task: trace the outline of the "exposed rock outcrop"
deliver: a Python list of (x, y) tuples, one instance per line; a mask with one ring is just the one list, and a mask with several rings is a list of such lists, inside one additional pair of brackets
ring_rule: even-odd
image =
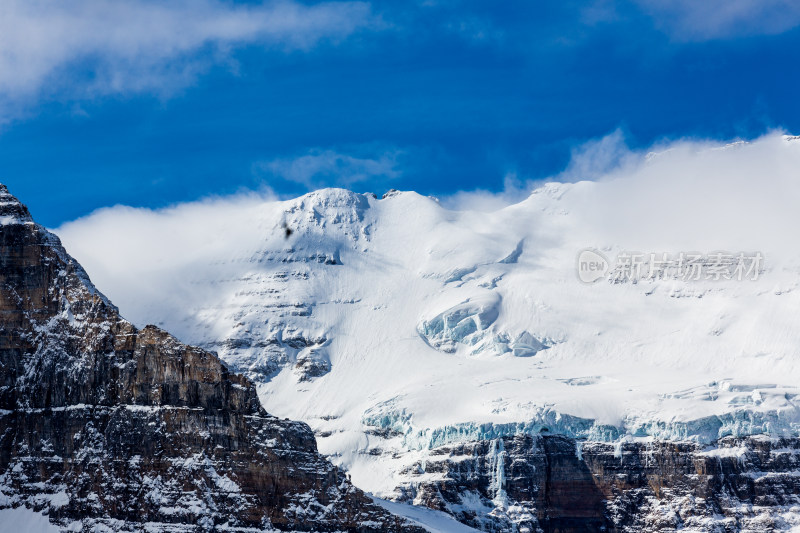
[(458, 520), (486, 531), (559, 533), (597, 531), (638, 533), (686, 531), (707, 532), (745, 532), (794, 531), (800, 521), (800, 440), (793, 438), (726, 438), (709, 447), (689, 442), (624, 442), (616, 445), (577, 441), (563, 436), (521, 435), (489, 441), (481, 441), (437, 448), (426, 461), (418, 463), (406, 472), (412, 482), (399, 489), (406, 499), (453, 514)]
[(181, 343), (153, 325), (140, 330), (122, 318), (116, 308), (93, 286), (83, 269), (63, 249), (58, 239), (33, 221), (27, 209), (0, 184), (0, 508), (23, 505), (44, 511), (54, 523), (71, 530), (89, 531), (100, 525), (119, 531), (199, 531), (224, 530), (407, 531), (415, 529), (379, 507), (346, 480), (346, 476), (317, 453), (315, 438), (306, 424), (271, 417), (261, 408), (253, 384), (230, 371), (214, 354)]

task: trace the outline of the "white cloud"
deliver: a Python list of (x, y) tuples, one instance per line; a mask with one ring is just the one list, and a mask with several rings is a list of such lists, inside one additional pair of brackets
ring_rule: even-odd
[(399, 152), (395, 150), (386, 152), (376, 157), (359, 157), (330, 150), (312, 150), (308, 154), (295, 158), (280, 158), (254, 164), (254, 171), (266, 177), (273, 176), (301, 184), (310, 189), (331, 186), (346, 187), (369, 180), (378, 178), (391, 179), (399, 177), (401, 172), (397, 169)]
[(523, 179), (515, 172), (507, 173), (504, 178), (503, 189), (498, 192), (484, 190), (460, 191), (441, 199), (444, 205), (456, 210), (493, 211), (520, 201), (529, 195), (531, 191), (549, 181), (571, 182), (602, 179), (626, 164), (641, 160), (642, 154), (630, 150), (625, 141), (622, 131), (618, 129), (603, 137), (593, 139), (574, 147), (571, 151), (571, 158), (566, 168), (558, 174), (544, 179)]
[(469, 191), (459, 191), (451, 195), (440, 198), (442, 205), (453, 210), (475, 211), (492, 212), (517, 202), (528, 196), (535, 187), (542, 183), (532, 180), (522, 181), (515, 172), (509, 172), (504, 178), (504, 186), (502, 191), (497, 192), (481, 189)]
[[(618, 131), (609, 135), (577, 147), (565, 171), (552, 177), (551, 181), (570, 182), (589, 180), (593, 187), (579, 187), (571, 197), (568, 208), (580, 220), (573, 231), (586, 241), (586, 246), (619, 246), (650, 251), (730, 250), (769, 251), (772, 257), (794, 254), (794, 228), (800, 227), (800, 172), (800, 139), (788, 138), (780, 132), (773, 132), (748, 142), (727, 143), (708, 140), (679, 140), (660, 143), (645, 150), (629, 150)], [(522, 200), (547, 180), (525, 181), (509, 176), (502, 192), (472, 191), (458, 193), (441, 201), (449, 208), (491, 212)]]
[(570, 161), (566, 169), (555, 178), (559, 181), (565, 181), (569, 182), (600, 179), (621, 166), (631, 162), (638, 156), (629, 149), (625, 141), (623, 132), (619, 129), (601, 138), (591, 140), (572, 149)]
[(800, 24), (800, 4), (793, 0), (635, 0), (654, 19), (656, 26), (664, 30), (674, 39), (684, 41), (699, 41), (755, 35), (769, 35), (782, 33)]
[(175, 2), (90, 0), (67, 2), (51, 0), (6, 0), (0, 4), (0, 99), (5, 101), (6, 115), (10, 106), (18, 106), (40, 97), (63, 93), (76, 97), (148, 91), (163, 95), (185, 86), (213, 64), (228, 59), (231, 48), (251, 44), (294, 50), (305, 50), (324, 40), (337, 41), (362, 28), (377, 27), (378, 23), (366, 2), (330, 2), (308, 5), (289, 0), (246, 6), (236, 6), (216, 0), (179, 0)]
[[(511, 208), (509, 217), (500, 213), (462, 219), (480, 221), (482, 233), (508, 240), (508, 235), (532, 235), (525, 249), (544, 254), (551, 247), (566, 246), (570, 253), (584, 247), (609, 247), (646, 252), (717, 251), (761, 251), (772, 266), (797, 257), (796, 228), (800, 227), (800, 140), (788, 140), (778, 132), (749, 142), (727, 146), (721, 142), (680, 140), (653, 147), (654, 152), (627, 150), (621, 158), (617, 134), (576, 151), (571, 169), (589, 168), (588, 161), (618, 161), (593, 181), (542, 189), (539, 196)], [(220, 286), (189, 281), (219, 278), (222, 263), (250, 260), (271, 236), (281, 235), (284, 205), (268, 194), (241, 194), (155, 210), (118, 206), (101, 210), (56, 229), (68, 250), (82, 263), (102, 291), (134, 317), (186, 315), (185, 309), (208, 302)], [(459, 195), (445, 202), (446, 207), (493, 212), (529, 195), (528, 185), (509, 174), (506, 191), (499, 194), (483, 192)], [(423, 213), (431, 203), (420, 198)], [(456, 226), (450, 227), (454, 238), (461, 234)], [(441, 234), (442, 242), (449, 242), (451, 234)], [(419, 226), (409, 225), (408, 232), (419, 231)], [(564, 197), (550, 202), (549, 195)]]
[[(591, 180), (593, 186), (575, 188), (584, 192), (570, 199), (570, 208), (581, 221), (580, 233), (597, 237), (586, 245), (669, 246), (678, 250), (694, 246), (705, 249), (730, 248), (777, 250), (794, 248), (793, 231), (800, 226), (800, 173), (800, 141), (775, 132), (751, 141), (731, 144), (704, 140), (680, 140), (661, 143), (646, 150), (630, 151), (617, 131), (577, 148), (565, 172), (552, 178), (557, 181)], [(244, 220), (255, 218), (264, 202), (276, 201), (270, 193), (239, 195), (189, 203), (157, 211), (120, 206), (104, 209), (57, 229), (68, 237), (69, 249), (90, 259), (91, 270), (160, 269), (167, 261), (190, 261), (194, 251), (212, 235), (227, 235), (219, 240), (219, 246), (241, 247), (233, 236), (249, 239)], [(358, 180), (367, 175), (395, 173), (393, 157), (363, 159), (326, 151), (292, 160), (280, 160), (270, 163), (276, 170), (305, 184), (313, 184), (319, 172), (343, 171), (349, 180)], [(442, 198), (443, 205), (454, 210), (495, 211), (522, 200), (545, 181), (523, 181), (513, 174), (507, 175), (503, 192), (471, 191)], [(147, 250), (135, 260), (114, 264), (116, 254), (106, 255), (107, 243), (122, 238), (126, 250)]]
[[(138, 300), (140, 304), (127, 308), (138, 316), (154, 315), (149, 306), (177, 311), (195, 304), (213, 287), (202, 287), (187, 282), (185, 274), (188, 270), (199, 276), (212, 276), (218, 266), (212, 259), (220, 257), (238, 257), (243, 251), (257, 250), (267, 231), (283, 231), (279, 226), (261, 226), (264, 213), (270, 212), (269, 205), (278, 201), (269, 191), (259, 193), (243, 193), (225, 197), (216, 197), (155, 210), (118, 205), (98, 210), (88, 216), (63, 225), (57, 231), (69, 252), (89, 271), (92, 279), (114, 302), (129, 302)], [(125, 282), (127, 276), (135, 276), (137, 283)]]

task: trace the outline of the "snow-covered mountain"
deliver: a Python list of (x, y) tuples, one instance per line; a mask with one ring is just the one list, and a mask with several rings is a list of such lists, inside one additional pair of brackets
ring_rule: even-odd
[(174, 337), (152, 325), (140, 330), (119, 316), (119, 310), (93, 285), (84, 269), (64, 250), (58, 238), (34, 222), (28, 210), (0, 184), (0, 441), (0, 530), (26, 532), (45, 529), (38, 511), (44, 513), (57, 531), (161, 532), (252, 531), (423, 532), (413, 524), (387, 512), (351, 484), (344, 474), (319, 455), (313, 434), (306, 424), (279, 419), (262, 410), (254, 384), (233, 372), (212, 353), (180, 343)]
[[(677, 147), (637, 163), (633, 177), (623, 173), (599, 182), (553, 183), (540, 187), (519, 202), (495, 211), (450, 209), (418, 193), (393, 191), (381, 197), (328, 188), (286, 202), (250, 197), (231, 203), (212, 201), (153, 213), (127, 209), (106, 210), (57, 230), (63, 241), (135, 323), (153, 319), (185, 341), (217, 351), (221, 358), (259, 383), (259, 396), (268, 412), (309, 423), (318, 438), (320, 451), (348, 470), (356, 486), (381, 496), (398, 497), (409, 484), (421, 481), (411, 468), (439, 446), (541, 432), (612, 443), (635, 439), (715, 441), (721, 437), (760, 434), (796, 436), (800, 427), (800, 292), (800, 251), (791, 239), (799, 183), (800, 141), (772, 135), (756, 143), (718, 148)], [(625, 276), (623, 260), (637, 253), (673, 259), (702, 255), (701, 280), (675, 267), (633, 280)], [(609, 262), (610, 271), (595, 283), (582, 283), (577, 273), (579, 253), (588, 248)], [(771, 177), (763, 190), (741, 177), (752, 159)], [(757, 258), (745, 270), (736, 275), (737, 260)], [(692, 153), (689, 174), (676, 154)], [(648, 273), (654, 262), (648, 259), (641, 268)]]

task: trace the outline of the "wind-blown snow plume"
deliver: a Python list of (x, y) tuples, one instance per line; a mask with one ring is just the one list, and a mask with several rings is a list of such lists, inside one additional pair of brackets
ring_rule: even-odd
[[(404, 481), (401, 473), (423, 450), (457, 441), (488, 439), (543, 430), (591, 439), (616, 440), (630, 435), (710, 441), (727, 434), (790, 433), (800, 426), (797, 350), (800, 340), (794, 318), (800, 311), (800, 255), (792, 234), (800, 222), (800, 140), (774, 133), (746, 143), (676, 140), (639, 153), (626, 149), (619, 134), (577, 150), (560, 183), (547, 183), (512, 204), (513, 190), (497, 196), (464, 193), (441, 203), (414, 193), (392, 193), (382, 199), (338, 189), (321, 190), (287, 202), (252, 195), (223, 198), (155, 211), (117, 207), (103, 210), (57, 229), (71, 251), (134, 323), (152, 316), (184, 339), (217, 350), (226, 361), (261, 382), (260, 397), (270, 412), (307, 421), (318, 434), (321, 450), (346, 466), (361, 487), (386, 495)], [(576, 257), (587, 247), (611, 259), (624, 253), (741, 252), (761, 254), (757, 280), (691, 280), (678, 277), (582, 284), (576, 274)], [(592, 181), (580, 181), (580, 174), (604, 168)]]
[[(598, 240), (639, 249), (659, 248), (680, 249), (768, 249), (776, 253), (792, 250), (790, 229), (800, 223), (800, 214), (794, 207), (800, 199), (800, 138), (771, 133), (749, 142), (739, 141), (727, 143), (704, 140), (683, 140), (659, 143), (646, 150), (636, 151), (628, 149), (619, 131), (577, 147), (567, 168), (554, 178), (558, 181), (574, 182), (589, 180), (596, 183), (591, 192), (575, 204), (575, 214), (581, 218), (580, 227)], [(520, 200), (544, 182), (508, 179), (504, 192), (494, 194), (480, 191), (459, 193), (443, 202), (453, 210), (493, 211)]]

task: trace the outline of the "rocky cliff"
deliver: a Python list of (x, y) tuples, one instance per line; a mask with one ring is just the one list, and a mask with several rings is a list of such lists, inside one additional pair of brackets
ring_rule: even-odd
[(27, 209), (0, 184), (0, 508), (24, 506), (45, 512), (53, 523), (72, 531), (109, 530), (116, 531), (200, 531), (221, 530), (407, 531), (415, 529), (377, 506), (347, 480), (345, 475), (317, 453), (315, 438), (306, 424), (271, 417), (261, 407), (251, 382), (229, 371), (214, 354), (181, 343), (167, 333), (150, 325), (141, 331), (121, 317), (117, 309), (93, 286), (83, 269), (65, 251), (57, 238), (33, 221)]
[(599, 531), (634, 533), (687, 531), (700, 532), (748, 532), (795, 531), (800, 521), (800, 440), (759, 437), (721, 439), (711, 447), (691, 443), (659, 442), (610, 444), (578, 441), (563, 436), (521, 435), (436, 448), (426, 461), (415, 464), (406, 473), (412, 481), (398, 490), (406, 500), (450, 513), (460, 521), (486, 531), (565, 533)]

